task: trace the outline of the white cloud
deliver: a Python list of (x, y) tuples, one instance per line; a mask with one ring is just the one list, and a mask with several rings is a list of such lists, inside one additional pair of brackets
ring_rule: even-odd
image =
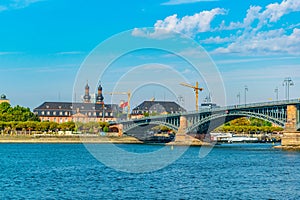
[(199, 42), (206, 44), (221, 44), (225, 43), (232, 42), (235, 40), (235, 37), (233, 36), (221, 38), (220, 36), (215, 36), (217, 37), (210, 37), (204, 40), (202, 40)]
[(9, 55), (23, 54), (21, 53), (23, 52), (0, 52), (0, 56)]
[(230, 22), (229, 26), (225, 25), (225, 21), (222, 21), (222, 22), (219, 28), (215, 29), (220, 31), (225, 30), (232, 30), (246, 28), (251, 28), (252, 23), (255, 22), (260, 14), (261, 7), (259, 6), (250, 6), (250, 7), (247, 11), (246, 17), (243, 20), (243, 22)]
[(283, 15), (293, 12), (298, 11), (300, 11), (300, 1), (298, 0), (283, 0), (280, 4), (278, 3), (273, 3), (266, 6), (266, 10), (263, 12), (261, 16), (262, 18), (261, 20), (267, 19), (271, 22), (275, 22), (279, 20)]
[[(300, 11), (300, 0), (283, 0), (279, 3), (272, 3), (264, 7), (258, 6), (250, 6), (246, 13), (244, 18), (239, 21), (234, 21), (227, 23), (224, 20), (218, 25), (211, 27), (212, 22), (217, 15), (227, 15), (228, 11), (222, 8), (217, 8), (207, 11), (202, 11), (189, 16), (185, 16), (181, 18), (176, 14), (169, 16), (162, 20), (157, 20), (154, 26), (154, 31), (150, 31), (146, 29), (134, 29), (131, 35), (155, 38), (161, 38), (170, 37), (173, 32), (179, 32), (195, 38), (201, 38), (200, 42), (204, 44), (211, 44), (216, 45), (215, 50), (211, 51), (216, 54), (231, 53), (249, 54), (249, 53), (262, 55), (273, 54), (281, 54), (300, 55), (300, 36), (297, 21), (292, 25), (288, 26), (289, 24), (279, 25), (280, 21), (282, 17), (291, 13)], [(206, 38), (202, 38), (201, 34), (206, 32), (221, 32), (221, 35), (217, 35)], [(222, 30), (226, 34), (230, 31), (228, 35), (223, 35)], [(178, 2), (181, 0), (175, 0), (173, 2)], [(278, 25), (282, 27), (278, 29)]]
[(155, 24), (154, 25), (154, 32), (147, 32), (146, 29), (139, 29), (135, 28), (132, 33), (132, 35), (137, 36), (143, 36), (148, 37), (159, 38), (167, 35), (173, 32), (179, 32), (185, 34), (189, 36), (194, 36), (199, 33), (211, 31), (211, 23), (215, 16), (220, 15), (224, 15), (228, 12), (224, 9), (218, 8), (216, 8), (209, 11), (203, 11), (195, 14), (191, 16), (185, 16), (181, 18), (178, 18), (177, 14), (172, 15), (167, 17), (163, 20), (157, 20)]
[(283, 54), (300, 55), (300, 29), (295, 28), (291, 34), (287, 35), (283, 29), (273, 30), (263, 32), (259, 32), (259, 33), (253, 36), (246, 39), (245, 40), (244, 35), (240, 36), (237, 40), (226, 47), (222, 47), (218, 48), (211, 53), (241, 53), (246, 54), (248, 53), (261, 55), (266, 54)]
[(291, 60), (299, 58), (296, 56), (292, 57), (292, 56), (290, 57), (268, 57), (250, 58), (234, 59), (215, 60), (214, 60), (216, 64), (221, 65), (230, 65), (239, 63), (250, 63), (264, 61), (268, 61), (273, 60), (271, 61), (278, 60)]
[(46, 1), (44, 0), (8, 0), (4, 2), (1, 3), (3, 4), (0, 4), (0, 13), (1, 11), (10, 10), (21, 9), (27, 7), (32, 4), (35, 3), (43, 1)]
[(56, 55), (75, 55), (84, 54), (84, 52), (78, 51), (69, 51), (67, 52), (57, 52)]
[(201, 2), (205, 2), (220, 1), (218, 0), (168, 0), (170, 1), (160, 4), (163, 5), (174, 5), (187, 4)]
[[(299, 39), (300, 41), (299, 32), (300, 29), (295, 28), (299, 25), (289, 26), (287, 29), (292, 29), (293, 33), (289, 33), (282, 28), (271, 30), (272, 25), (279, 21), (281, 17), (292, 12), (300, 12), (300, 1), (296, 0), (284, 0), (280, 3), (274, 3), (267, 5), (264, 9), (259, 6), (252, 6), (248, 9), (245, 17), (242, 22), (231, 22), (226, 26), (224, 20), (218, 29), (219, 31), (226, 30), (233, 30), (238, 29), (235, 40), (226, 46), (217, 48), (213, 53), (239, 53), (246, 54), (250, 53), (259, 54), (285, 54), (300, 55)], [(227, 40), (229, 38), (211, 38), (206, 40), (217, 43), (219, 41)]]
[(227, 27), (224, 20), (220, 26), (219, 30), (231, 30), (243, 28), (251, 28), (255, 23), (253, 22), (257, 21), (259, 23), (255, 26), (257, 30), (261, 28), (264, 25), (268, 23), (274, 23), (278, 21), (281, 17), (292, 12), (296, 12), (300, 11), (300, 1), (298, 0), (284, 0), (280, 3), (273, 3), (266, 6), (264, 10), (259, 6), (250, 6), (250, 7), (247, 11), (246, 17), (244, 18), (243, 22), (231, 22)]

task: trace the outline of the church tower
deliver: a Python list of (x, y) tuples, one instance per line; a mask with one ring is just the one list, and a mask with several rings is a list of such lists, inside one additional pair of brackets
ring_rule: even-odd
[(104, 101), (104, 98), (102, 92), (102, 87), (100, 83), (98, 87), (98, 92), (96, 96), (96, 104), (104, 104), (103, 99)]
[(89, 87), (88, 82), (85, 87), (85, 94), (83, 98), (85, 104), (86, 103), (90, 103), (91, 101), (91, 97), (89, 93)]

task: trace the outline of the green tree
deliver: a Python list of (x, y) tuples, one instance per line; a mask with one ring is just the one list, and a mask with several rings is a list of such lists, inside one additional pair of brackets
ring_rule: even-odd
[(64, 122), (66, 123), (62, 123), (58, 125), (58, 129), (62, 131), (74, 131), (75, 129), (75, 123), (73, 122)]
[(109, 130), (109, 129), (106, 125), (103, 129), (104, 132), (108, 132)]
[(15, 121), (40, 121), (38, 117), (38, 116), (31, 112), (29, 108), (25, 108), (18, 105), (14, 107), (11, 107), (9, 103), (5, 102), (4, 102), (0, 104), (0, 121), (6, 121), (4, 122)]
[(249, 119), (245, 117), (242, 117), (231, 121), (230, 124), (230, 125), (237, 126), (247, 126), (251, 124)]

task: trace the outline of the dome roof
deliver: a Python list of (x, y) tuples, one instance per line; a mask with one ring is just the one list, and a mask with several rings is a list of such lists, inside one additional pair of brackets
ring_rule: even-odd
[(1, 97), (1, 99), (6, 99), (6, 95), (4, 94), (2, 94)]

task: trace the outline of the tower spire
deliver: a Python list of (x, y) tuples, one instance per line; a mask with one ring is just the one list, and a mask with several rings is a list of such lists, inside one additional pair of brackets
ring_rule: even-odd
[(104, 100), (102, 89), (101, 83), (100, 81), (98, 88), (98, 92), (96, 96), (96, 104), (104, 104), (103, 100)]
[(85, 87), (85, 94), (83, 98), (85, 104), (86, 103), (90, 103), (91, 101), (91, 97), (89, 93), (89, 89), (90, 89), (88, 84), (88, 80), (87, 83)]

